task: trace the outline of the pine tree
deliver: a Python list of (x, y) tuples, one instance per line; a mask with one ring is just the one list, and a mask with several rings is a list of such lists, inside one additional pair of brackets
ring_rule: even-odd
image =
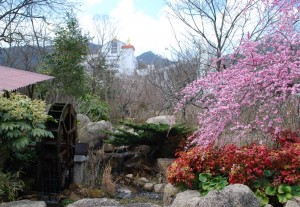
[(88, 37), (84, 35), (79, 27), (78, 21), (73, 13), (68, 13), (66, 17), (66, 25), (58, 28), (56, 32), (56, 36), (54, 40), (54, 52), (46, 57), (45, 66), (49, 70), (51, 75), (55, 76), (54, 85), (55, 88), (60, 94), (68, 96), (80, 97), (84, 92), (84, 68), (82, 64), (84, 59), (87, 54), (88, 48)]

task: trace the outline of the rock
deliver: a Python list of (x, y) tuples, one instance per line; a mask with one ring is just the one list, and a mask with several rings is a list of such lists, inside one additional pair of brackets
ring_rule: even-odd
[(157, 165), (161, 173), (165, 176), (167, 172), (168, 167), (170, 166), (175, 159), (173, 158), (158, 158), (156, 162), (157, 162)]
[(133, 174), (128, 174), (124, 177), (124, 181), (128, 184), (131, 184), (133, 182), (134, 178)]
[(133, 174), (127, 174), (125, 177), (129, 179), (133, 179)]
[(157, 164), (160, 170), (162, 171), (166, 171), (167, 169), (172, 163), (175, 159), (173, 158), (158, 158), (157, 160)]
[(103, 144), (103, 149), (105, 153), (109, 153), (114, 151), (115, 148), (112, 144), (106, 143)]
[(193, 190), (186, 190), (186, 191), (178, 193), (175, 198), (171, 206), (169, 207), (197, 207), (199, 202), (201, 198), (199, 191)]
[(124, 172), (125, 172), (126, 163), (125, 161), (131, 158), (131, 157), (135, 155), (131, 152), (124, 152), (120, 153), (105, 153), (104, 156), (104, 161), (107, 162), (105, 161), (109, 162), (112, 168), (112, 173), (114, 174), (118, 174), (118, 175)]
[(101, 130), (111, 130), (112, 127), (110, 122), (107, 122), (103, 120), (102, 121), (96, 122), (90, 122), (81, 128), (79, 128), (78, 133), (79, 142), (86, 143), (88, 143), (90, 148), (95, 147), (95, 146), (103, 141), (102, 139), (108, 138), (107, 137), (107, 135)]
[(134, 154), (133, 152), (133, 157), (130, 158), (124, 162), (124, 167), (125, 165), (126, 172), (131, 173), (136, 172), (140, 172), (142, 176), (143, 175), (151, 174), (156, 170), (153, 166), (153, 164), (147, 160), (147, 157), (141, 156), (136, 156), (135, 152)]
[(170, 125), (175, 124), (175, 117), (173, 116), (164, 115), (162, 116), (158, 116), (150, 118), (146, 121), (146, 123), (151, 124), (165, 124)]
[(149, 191), (153, 191), (154, 185), (154, 183), (145, 183), (143, 187), (144, 190)]
[(263, 207), (274, 207), (270, 204), (268, 204)]
[(71, 193), (69, 196), (69, 198), (73, 201), (77, 201), (81, 199), (80, 196), (79, 197), (76, 193), (72, 192)]
[(283, 207), (299, 207), (299, 205), (296, 201), (290, 200), (285, 204), (285, 206)]
[(86, 124), (90, 122), (90, 121), (89, 117), (83, 114), (77, 114), (77, 118), (78, 124), (77, 123), (78, 129), (84, 128), (82, 127), (86, 126)]
[[(155, 204), (149, 203), (130, 203), (132, 204), (128, 204), (123, 207), (160, 207), (160, 206)], [(124, 206), (119, 206), (122, 207)]]
[(136, 147), (133, 149), (133, 152), (138, 156), (146, 156), (151, 152), (152, 148), (150, 146), (146, 145), (140, 145)]
[(127, 199), (132, 197), (132, 191), (130, 189), (123, 187), (117, 189), (117, 193), (116, 198), (123, 199)]
[(206, 196), (202, 197), (198, 204), (199, 207), (205, 206), (206, 207), (214, 207), (218, 206), (227, 207), (237, 207), (235, 206), (244, 207), (259, 207), (261, 206), (259, 201), (252, 191), (250, 189), (248, 186), (240, 184), (233, 184), (235, 185), (230, 185), (225, 187), (224, 189), (219, 191), (215, 190), (214, 191), (210, 191)]
[(101, 198), (97, 198), (93, 199), (82, 199), (77, 201), (72, 204), (67, 205), (67, 207), (94, 207), (111, 206), (119, 206), (119, 202), (113, 199)]
[(179, 190), (177, 190), (179, 189), (175, 187), (171, 184), (169, 183), (165, 185), (164, 190), (163, 200), (164, 206), (167, 206), (171, 204), (174, 199), (175, 196)]
[(43, 201), (38, 201), (22, 200), (18, 200), (20, 201), (15, 201), (11, 202), (3, 203), (0, 204), (0, 207), (47, 207), (46, 203)]
[(299, 203), (300, 203), (300, 197), (298, 196), (294, 196), (293, 199), (295, 201)]
[(159, 193), (163, 193), (164, 189), (164, 184), (155, 184), (154, 187), (154, 192)]
[(125, 205), (123, 205), (119, 204), (119, 202), (113, 199), (101, 198), (103, 199), (83, 199), (76, 202), (72, 204), (67, 205), (67, 207), (161, 207), (157, 205), (149, 203), (132, 203)]
[(141, 182), (146, 183), (150, 182), (147, 178), (143, 177), (142, 177), (138, 180)]

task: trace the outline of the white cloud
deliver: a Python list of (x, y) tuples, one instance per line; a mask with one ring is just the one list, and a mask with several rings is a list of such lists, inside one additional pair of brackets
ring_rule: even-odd
[(124, 41), (130, 37), (131, 43), (135, 45), (137, 54), (150, 50), (151, 50), (160, 54), (165, 52), (165, 48), (169, 46), (172, 36), (169, 25), (166, 21), (162, 15), (158, 19), (149, 16), (139, 11), (135, 8), (132, 0), (121, 0), (118, 6), (111, 12), (111, 16), (116, 19), (118, 19), (119, 24), (121, 28), (120, 39)]
[[(109, 14), (111, 18), (118, 22), (118, 26), (120, 31), (118, 37), (120, 41), (126, 42), (130, 38), (131, 43), (135, 46), (136, 50), (135, 54), (138, 55), (142, 53), (150, 50), (161, 55), (166, 56), (168, 52), (165, 48), (167, 48), (172, 44), (174, 44), (175, 40), (169, 23), (165, 15), (163, 8), (159, 17), (154, 17), (150, 16), (139, 10), (135, 6), (133, 0), (120, 0), (118, 4)], [(83, 16), (79, 16), (82, 27), (86, 30), (92, 31), (93, 27), (92, 20), (93, 15), (85, 13)]]
[(103, 2), (103, 0), (84, 0), (84, 5), (87, 7), (93, 6), (99, 4)]

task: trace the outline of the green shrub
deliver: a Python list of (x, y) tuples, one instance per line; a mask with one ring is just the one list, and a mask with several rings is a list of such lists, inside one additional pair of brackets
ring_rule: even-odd
[(70, 204), (74, 203), (74, 201), (70, 199), (65, 199), (61, 201), (60, 206), (63, 207), (64, 207)]
[(22, 190), (24, 186), (24, 182), (20, 180), (20, 171), (19, 171), (15, 173), (3, 173), (0, 169), (0, 202), (7, 201), (15, 200), (18, 195), (18, 192)]
[(53, 137), (52, 133), (46, 130), (45, 121), (50, 118), (45, 112), (45, 103), (39, 100), (32, 100), (25, 96), (17, 94), (12, 94), (9, 98), (1, 97), (0, 95), (0, 150), (3, 154), (6, 159), (12, 156), (14, 156), (28, 145), (44, 137)]
[(222, 190), (227, 184), (228, 186), (228, 182), (226, 178), (219, 175), (217, 176), (212, 176), (212, 174), (210, 173), (202, 173), (200, 174), (199, 175), (199, 188), (201, 195), (207, 195), (208, 192), (212, 190)]
[(156, 156), (163, 157), (174, 157), (176, 149), (185, 143), (187, 137), (193, 130), (192, 128), (188, 127), (183, 124), (176, 124), (171, 127), (166, 124), (149, 124), (145, 123), (143, 124), (139, 124), (127, 122), (123, 122), (123, 127), (119, 127), (115, 132), (105, 132), (111, 135), (109, 140), (106, 141), (109, 143), (117, 146), (126, 145), (130, 146), (145, 145), (154, 146), (158, 148)]
[(91, 121), (109, 120), (109, 107), (107, 103), (100, 100), (100, 98), (96, 96), (92, 96), (88, 95), (84, 98), (79, 100), (78, 102), (77, 113), (80, 113), (85, 115), (89, 117)]

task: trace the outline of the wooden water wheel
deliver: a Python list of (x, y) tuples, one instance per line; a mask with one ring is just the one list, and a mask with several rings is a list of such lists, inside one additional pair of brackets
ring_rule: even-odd
[(48, 114), (52, 116), (55, 119), (52, 121), (48, 121), (46, 124), (47, 130), (53, 132), (54, 138), (50, 138), (44, 139), (40, 142), (37, 143), (38, 166), (37, 181), (37, 187), (39, 191), (44, 192), (59, 192), (72, 182), (73, 178), (74, 159), (75, 151), (75, 145), (77, 137), (77, 127), (76, 112), (71, 104), (59, 103), (53, 103), (50, 108)]

